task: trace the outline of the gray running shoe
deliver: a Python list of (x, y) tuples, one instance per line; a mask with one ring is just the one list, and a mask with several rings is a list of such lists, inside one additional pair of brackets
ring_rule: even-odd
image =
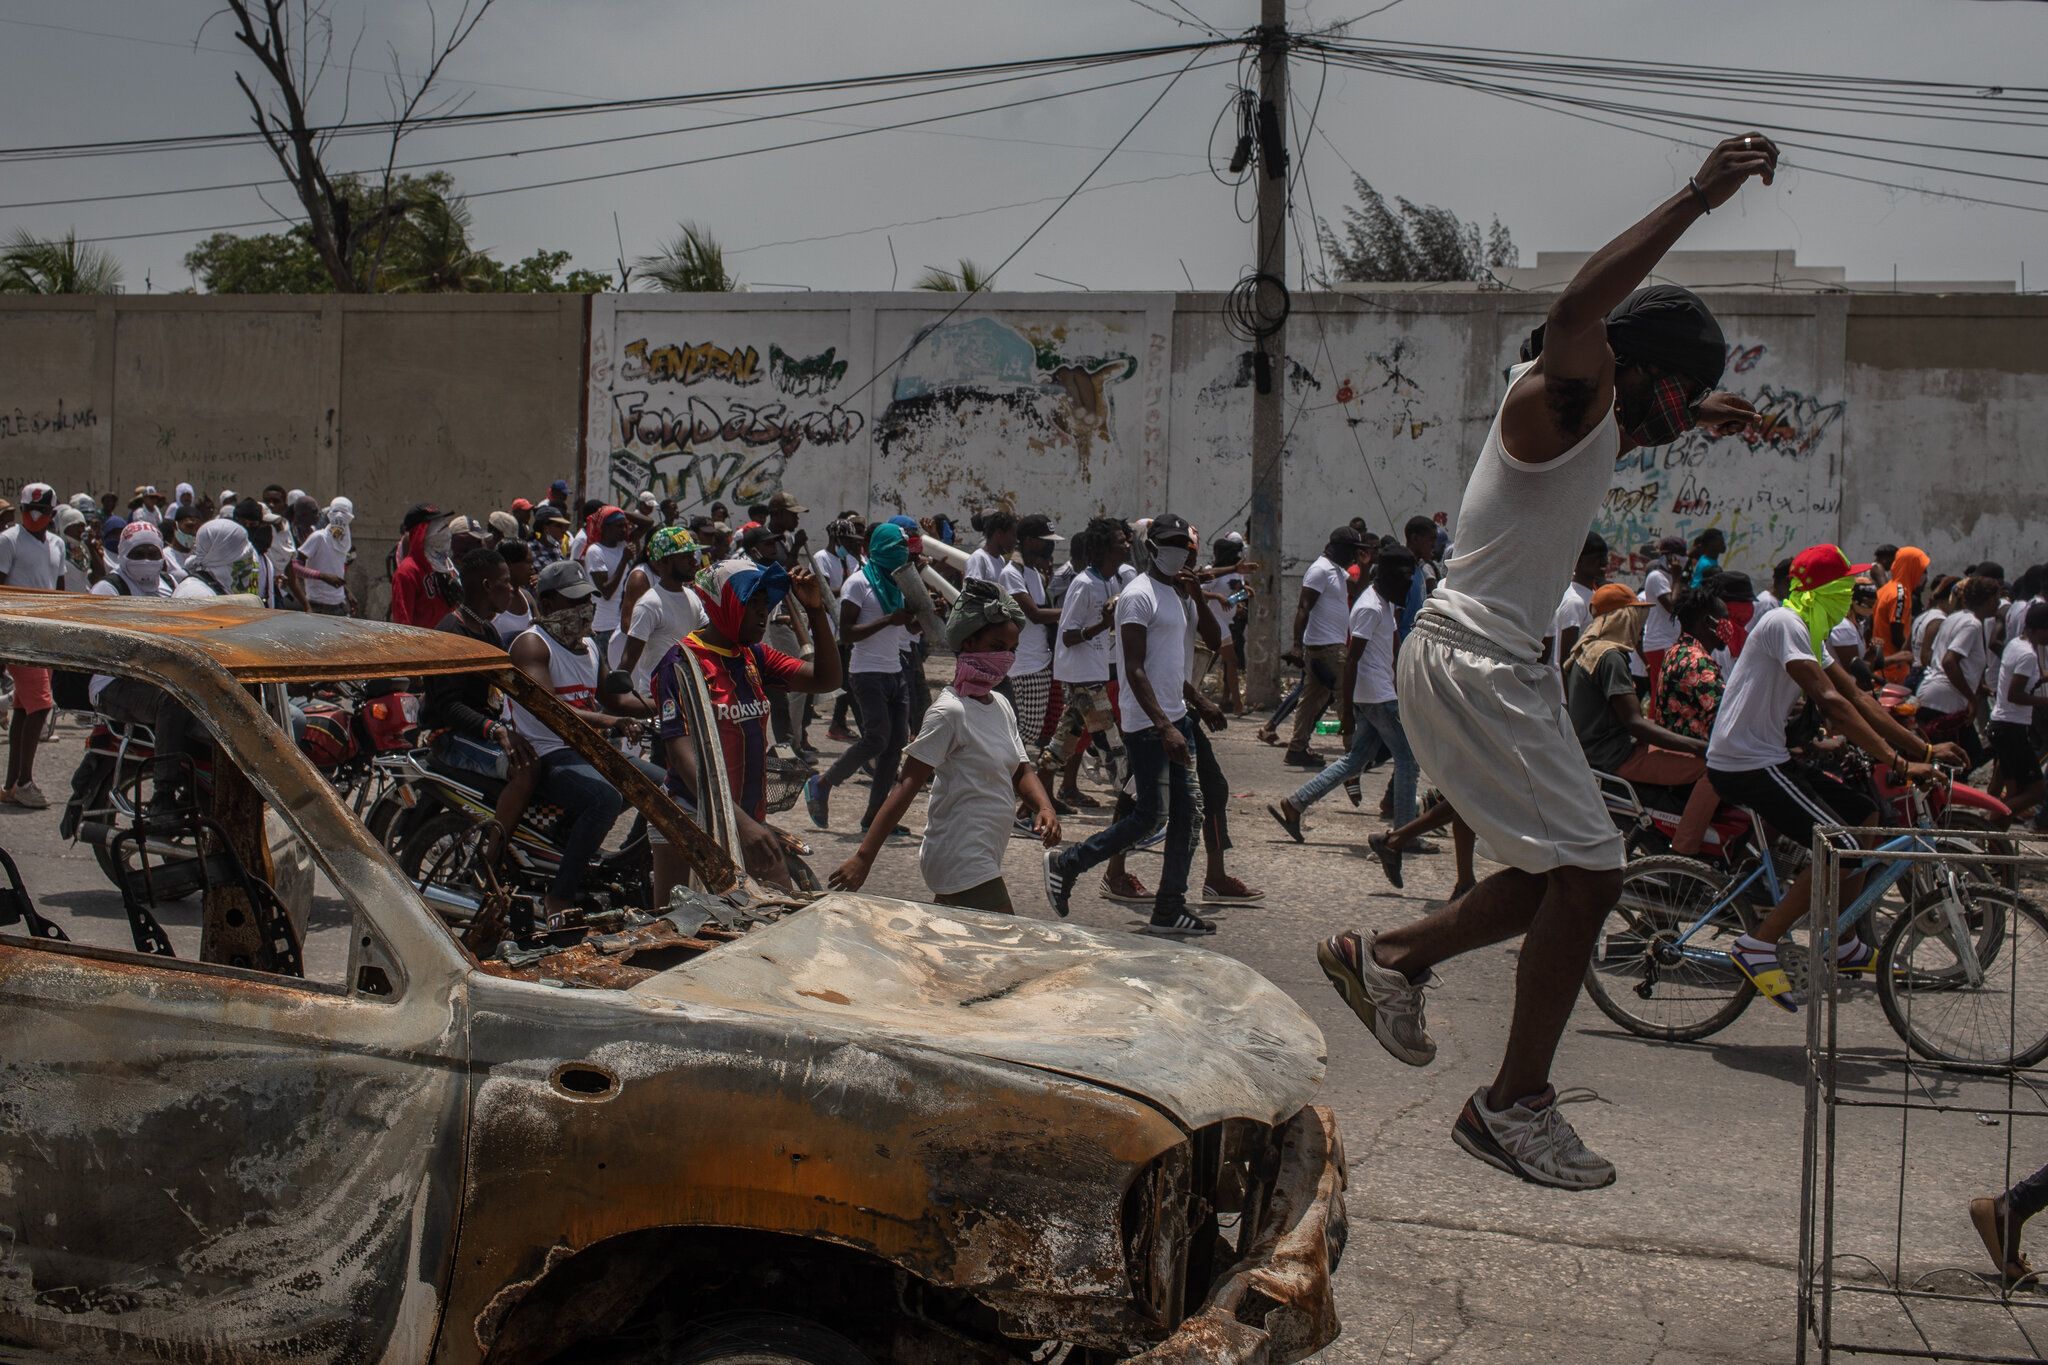
[(1321, 941), (1316, 952), (1323, 971), (1351, 1009), (1395, 1058), (1411, 1066), (1425, 1066), (1434, 1060), (1437, 1048), (1424, 1023), (1423, 985), (1411, 982), (1400, 972), (1380, 966), (1373, 958), (1374, 933), (1344, 932)]
[(1590, 1190), (1612, 1184), (1617, 1174), (1613, 1164), (1587, 1149), (1570, 1123), (1561, 1115), (1554, 1088), (1545, 1091), (1548, 1102), (1533, 1110), (1518, 1102), (1501, 1111), (1491, 1111), (1486, 1104), (1487, 1087), (1482, 1086), (1470, 1097), (1454, 1124), (1452, 1135), (1456, 1144), (1482, 1161), (1532, 1183), (1570, 1190)]

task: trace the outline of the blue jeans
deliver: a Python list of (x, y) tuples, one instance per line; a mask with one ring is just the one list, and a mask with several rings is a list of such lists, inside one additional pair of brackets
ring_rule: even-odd
[(1419, 771), (1398, 714), (1398, 702), (1381, 703), (1353, 703), (1354, 739), (1351, 748), (1337, 761), (1327, 765), (1288, 798), (1288, 804), (1298, 815), (1342, 782), (1363, 770), (1384, 751), (1395, 761), (1390, 787), (1390, 802), (1394, 828), (1399, 828), (1414, 820)]
[[(1155, 727), (1123, 732), (1122, 736), (1133, 772), (1136, 803), (1131, 813), (1059, 856), (1060, 870), (1074, 877), (1148, 838), (1163, 826), (1167, 829), (1161, 878), (1152, 913), (1155, 921), (1169, 920), (1185, 909), (1189, 870), (1202, 823), (1203, 803), (1193, 767), (1182, 767), (1169, 761), (1159, 731)], [(1172, 723), (1188, 741), (1191, 761), (1194, 753), (1194, 719), (1189, 715)]]
[[(563, 747), (540, 758), (536, 794), (539, 799), (577, 813), (562, 843), (560, 867), (550, 887), (551, 896), (572, 902), (580, 890), (584, 874), (624, 807), (624, 798), (615, 786), (572, 749)], [(638, 758), (628, 759), (659, 787), (665, 785), (667, 772)]]

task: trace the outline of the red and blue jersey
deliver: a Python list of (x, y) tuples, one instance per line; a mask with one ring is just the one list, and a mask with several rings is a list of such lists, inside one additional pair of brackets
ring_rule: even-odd
[[(688, 735), (687, 712), (680, 699), (678, 670), (686, 656), (694, 660), (705, 682), (718, 727), (725, 766), (737, 807), (756, 820), (765, 820), (766, 757), (770, 741), (769, 690), (781, 690), (801, 670), (803, 661), (758, 643), (731, 653), (709, 646), (693, 635), (670, 649), (655, 670), (654, 680), (661, 741)], [(672, 794), (694, 798), (672, 766), (666, 783)]]

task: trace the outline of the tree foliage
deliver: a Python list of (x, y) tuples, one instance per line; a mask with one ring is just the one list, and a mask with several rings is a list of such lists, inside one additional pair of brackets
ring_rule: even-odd
[(736, 281), (726, 268), (722, 246), (707, 229), (691, 221), (679, 222), (677, 236), (660, 245), (655, 254), (640, 257), (636, 262), (645, 289), (672, 293), (727, 292), (736, 288)]
[(18, 228), (0, 249), (0, 293), (57, 294), (98, 294), (118, 292), (124, 272), (115, 257), (104, 249), (78, 240), (75, 230), (53, 239), (40, 239)]
[(1468, 281), (1488, 279), (1492, 270), (1519, 264), (1519, 253), (1506, 226), (1496, 216), (1484, 234), (1476, 222), (1463, 222), (1450, 210), (1397, 197), (1393, 208), (1363, 177), (1353, 176), (1359, 204), (1345, 208), (1341, 240), (1326, 221), (1318, 220), (1318, 236), (1331, 264), (1331, 282), (1424, 281)]
[[(611, 283), (609, 275), (574, 269), (562, 278), (569, 252), (539, 250), (508, 266), (470, 241), (471, 213), (446, 171), (422, 176), (400, 176), (394, 183), (395, 198), (406, 203), (405, 211), (393, 221), (372, 286), (369, 257), (358, 257), (358, 291), (427, 293), (530, 292), (604, 292)], [(220, 232), (200, 241), (184, 259), (207, 292), (306, 294), (337, 292), (308, 226), (301, 224), (284, 232), (242, 237)], [(363, 182), (345, 177), (336, 183), (345, 200), (367, 205), (382, 194)]]
[(938, 292), (964, 292), (985, 291), (993, 287), (993, 276), (987, 274), (969, 258), (961, 257), (956, 272), (948, 272), (935, 267), (927, 267), (924, 272), (914, 283), (913, 288)]

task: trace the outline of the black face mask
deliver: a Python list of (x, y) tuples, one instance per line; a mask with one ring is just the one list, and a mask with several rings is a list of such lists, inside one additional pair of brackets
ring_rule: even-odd
[(260, 523), (247, 529), (253, 548), (260, 554), (267, 553), (273, 543), (273, 527), (267, 523)]

